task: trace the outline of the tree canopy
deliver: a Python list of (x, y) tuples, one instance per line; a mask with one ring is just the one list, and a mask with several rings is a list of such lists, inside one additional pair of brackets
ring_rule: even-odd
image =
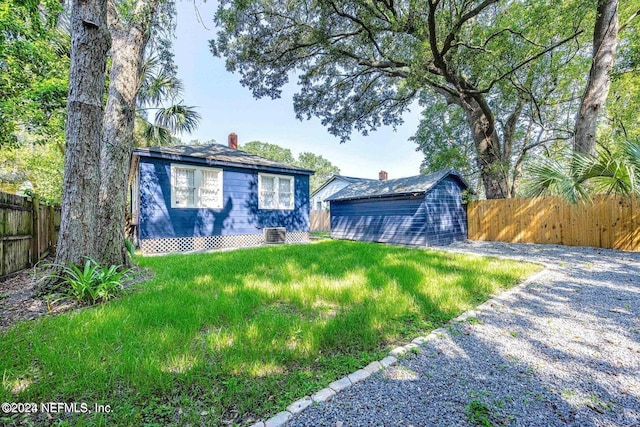
[[(283, 86), (296, 76), (299, 89), (293, 100), (296, 115), (299, 119), (318, 117), (331, 133), (346, 141), (354, 130), (365, 134), (383, 125), (398, 126), (402, 121), (402, 114), (418, 102), (424, 107), (425, 117), (415, 138), (424, 154), (440, 153), (445, 158), (455, 151), (467, 154), (470, 146), (474, 155), (468, 169), (475, 171), (487, 197), (508, 197), (517, 194), (519, 180), (532, 153), (540, 153), (552, 144), (573, 139), (576, 126), (576, 112), (581, 100), (587, 110), (602, 101), (598, 97), (582, 97), (587, 82), (593, 83), (595, 74), (606, 83), (608, 63), (600, 67), (604, 72), (589, 74), (589, 65), (598, 58), (598, 49), (591, 51), (592, 41), (602, 40), (596, 33), (607, 17), (592, 1), (580, 0), (563, 1), (439, 0), (395, 1), (377, 0), (305, 0), (294, 2), (271, 0), (221, 0), (215, 18), (220, 30), (210, 44), (212, 53), (226, 60), (227, 70), (240, 74), (240, 82), (251, 90), (255, 97), (279, 97)], [(448, 132), (464, 138), (455, 149), (430, 136), (433, 131), (441, 134), (443, 121)], [(634, 12), (628, 4), (620, 14), (624, 23)], [(608, 0), (607, 7), (617, 10), (617, 0)], [(431, 142), (439, 144), (450, 154), (442, 153)], [(439, 112), (445, 116), (432, 117)]]
[(0, 7), (0, 147), (15, 146), (26, 141), (30, 143), (42, 143), (51, 142), (64, 146), (64, 122), (68, 81), (69, 57), (69, 38), (67, 33), (57, 28), (58, 17), (62, 10), (61, 2), (51, 0), (35, 1), (15, 0), (7, 0), (4, 7)]
[(295, 159), (290, 149), (287, 149), (274, 144), (257, 141), (252, 141), (243, 145), (239, 148), (250, 153), (276, 161), (283, 163), (308, 169), (316, 171), (310, 180), (310, 191), (312, 192), (319, 187), (332, 175), (340, 173), (340, 169), (322, 156), (309, 152), (303, 152), (299, 154), (297, 159)]
[[(319, 117), (330, 132), (346, 141), (353, 130), (366, 133), (382, 125), (396, 126), (402, 122), (402, 114), (418, 99), (438, 99), (461, 109), (475, 149), (474, 163), (480, 174), (487, 197), (507, 197), (510, 193), (507, 170), (513, 156), (513, 139), (523, 113), (537, 108), (539, 96), (548, 97), (546, 86), (553, 90), (557, 84), (547, 79), (544, 69), (554, 70), (570, 61), (579, 50), (586, 28), (583, 22), (592, 11), (588, 2), (582, 0), (541, 2), (533, 1), (502, 2), (498, 0), (472, 1), (343, 1), (339, 0), (286, 2), (285, 1), (221, 1), (216, 16), (216, 22), (222, 29), (210, 44), (213, 55), (224, 57), (229, 70), (240, 74), (242, 84), (251, 89), (256, 97), (277, 97), (291, 76), (298, 76), (299, 91), (294, 97), (294, 107), (298, 118)], [(550, 9), (554, 10), (553, 20), (547, 18)]]

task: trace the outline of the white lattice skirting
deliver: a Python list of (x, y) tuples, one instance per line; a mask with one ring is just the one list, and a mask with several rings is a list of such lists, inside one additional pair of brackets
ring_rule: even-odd
[[(145, 254), (151, 254), (181, 252), (200, 251), (205, 250), (229, 248), (251, 247), (258, 246), (265, 244), (264, 234), (259, 234), (239, 235), (217, 236), (193, 237), (173, 238), (151, 239), (144, 239), (140, 240), (140, 249)], [(309, 241), (309, 232), (287, 232), (285, 243), (300, 243)]]

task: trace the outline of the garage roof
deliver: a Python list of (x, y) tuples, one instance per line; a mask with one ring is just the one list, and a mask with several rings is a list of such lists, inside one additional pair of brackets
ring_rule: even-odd
[(455, 170), (450, 169), (448, 170), (443, 170), (427, 175), (421, 175), (390, 180), (378, 181), (370, 181), (358, 182), (351, 184), (330, 197), (326, 200), (332, 201), (390, 197), (425, 193), (429, 191), (445, 178), (451, 176), (458, 180), (464, 188), (468, 188), (469, 186), (465, 179)]

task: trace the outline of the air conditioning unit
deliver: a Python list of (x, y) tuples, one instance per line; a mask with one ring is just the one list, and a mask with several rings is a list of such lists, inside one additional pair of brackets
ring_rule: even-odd
[(283, 227), (270, 227), (268, 228), (264, 228), (264, 238), (266, 244), (284, 244), (286, 237), (286, 229)]

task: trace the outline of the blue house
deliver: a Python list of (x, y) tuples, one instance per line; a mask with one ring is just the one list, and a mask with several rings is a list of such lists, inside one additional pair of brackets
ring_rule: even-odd
[(375, 180), (371, 179), (351, 177), (342, 175), (334, 174), (317, 189), (311, 194), (311, 211), (323, 211), (329, 209), (329, 205), (328, 198), (349, 185), (358, 182), (362, 182), (366, 181), (375, 182)]
[(468, 188), (468, 184), (460, 174), (452, 170), (442, 170), (432, 174), (390, 180), (354, 183), (330, 197), (331, 238), (390, 243), (414, 246), (430, 246), (443, 245), (467, 238), (467, 226), (466, 209), (462, 201), (462, 192)]
[(230, 134), (228, 146), (218, 144), (206, 145), (139, 148), (134, 150), (131, 171), (131, 223), (138, 245), (144, 253), (180, 252), (221, 248), (255, 246), (267, 243), (287, 243), (307, 241), (309, 234), (309, 178), (313, 171), (280, 163), (237, 150), (237, 136)]

